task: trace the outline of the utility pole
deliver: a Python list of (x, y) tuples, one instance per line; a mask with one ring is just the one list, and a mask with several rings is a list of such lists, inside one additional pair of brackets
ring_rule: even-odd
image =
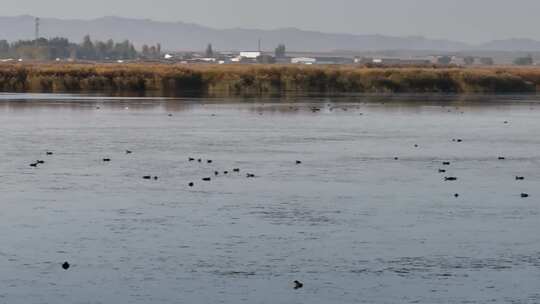
[(258, 51), (261, 52), (261, 39), (259, 39), (258, 42)]

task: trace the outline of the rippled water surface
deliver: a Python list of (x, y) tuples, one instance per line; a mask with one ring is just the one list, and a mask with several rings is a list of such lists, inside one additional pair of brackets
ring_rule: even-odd
[[(52, 95), (24, 95), (2, 94), (0, 98), (0, 303), (469, 303), (540, 303), (540, 98), (534, 97), (368, 97), (268, 99), (137, 99)], [(294, 279), (306, 284), (301, 290), (292, 289)], [(60, 266), (65, 260), (73, 266), (66, 272)], [(46, 161), (35, 168), (29, 164), (37, 160)], [(458, 181), (445, 181), (444, 177), (457, 177)], [(146, 174), (159, 179), (142, 179)]]

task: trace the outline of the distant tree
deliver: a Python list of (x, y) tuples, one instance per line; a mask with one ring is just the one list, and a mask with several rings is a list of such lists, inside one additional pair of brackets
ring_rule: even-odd
[(450, 56), (442, 56), (437, 59), (437, 63), (443, 65), (449, 65), (451, 63), (452, 59)]
[(155, 46), (151, 46), (149, 51), (150, 53), (149, 57), (152, 58), (156, 58), (157, 56), (157, 48)]
[(211, 58), (214, 57), (214, 53), (213, 49), (212, 44), (208, 44), (207, 48), (206, 49), (205, 55), (207, 58)]
[(115, 45), (114, 41), (111, 39), (109, 39), (106, 44), (107, 46), (107, 52), (109, 55), (109, 56), (113, 53), (114, 49), (114, 45)]
[(127, 58), (132, 59), (133, 59), (137, 57), (138, 54), (133, 44), (131, 43), (130, 42), (129, 49), (129, 57)]
[(8, 41), (4, 40), (0, 40), (0, 56), (9, 56), (10, 49), (10, 45), (9, 45)]
[(95, 49), (95, 54), (96, 58), (102, 60), (106, 58), (108, 53), (107, 46), (107, 45), (105, 42), (97, 41), (94, 43)]
[(480, 63), (483, 65), (494, 65), (494, 61), (493, 58), (489, 57), (484, 57), (480, 58)]
[(283, 44), (279, 44), (277, 48), (275, 50), (275, 57), (278, 58), (282, 58), (286, 57), (286, 46)]
[(64, 38), (53, 38), (47, 41), (46, 38), (43, 47), (47, 50), (42, 52), (42, 57), (44, 54), (44, 59), (51, 59), (53, 60), (57, 58), (66, 58), (69, 56), (71, 44), (68, 39)]
[(121, 43), (117, 43), (114, 48), (114, 59), (131, 59), (136, 58), (137, 54), (137, 53), (133, 45), (134, 44), (131, 44), (129, 40), (125, 40)]
[(531, 55), (529, 55), (525, 57), (520, 57), (516, 58), (513, 62), (515, 65), (519, 65), (523, 66), (528, 65), (532, 65), (533, 63), (533, 59)]
[(83, 41), (80, 47), (80, 49), (79, 53), (81, 58), (86, 59), (91, 59), (95, 58), (95, 52), (94, 45), (89, 35), (86, 35), (83, 39)]
[(464, 58), (464, 62), (466, 65), (470, 65), (474, 64), (475, 60), (475, 58), (471, 56), (467, 56), (465, 57)]
[(144, 44), (142, 47), (142, 56), (145, 58), (149, 58), (150, 56), (150, 49), (148, 45)]
[[(46, 60), (54, 60), (58, 58), (86, 59), (87, 60), (134, 59), (139, 55), (132, 43), (127, 40), (120, 43), (115, 43), (112, 39), (106, 42), (98, 41), (94, 41), (87, 35), (79, 45), (71, 42), (65, 38), (54, 38), (50, 39), (40, 38), (36, 40), (21, 40), (11, 43), (0, 39), (0, 57), (7, 57)], [(158, 47), (154, 47), (154, 53), (158, 53)]]
[(161, 46), (158, 42), (158, 44), (154, 46), (150, 46), (146, 45), (146, 44), (142, 46), (142, 57), (149, 59), (153, 59), (160, 58), (161, 56)]

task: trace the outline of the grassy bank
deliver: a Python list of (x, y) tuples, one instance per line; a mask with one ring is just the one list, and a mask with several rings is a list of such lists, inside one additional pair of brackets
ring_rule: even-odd
[(540, 91), (540, 68), (454, 68), (448, 69), (436, 68), (364, 68), (349, 66), (289, 66), (267, 65), (197, 65), (187, 66), (132, 64), (127, 65), (105, 64), (94, 65), (88, 64), (14, 64), (10, 65), (0, 64), (0, 92), (99, 92), (136, 93), (153, 92), (166, 95), (173, 95), (188, 92), (196, 92), (204, 94), (267, 94), (292, 92), (343, 93), (520, 93), (530, 93)]

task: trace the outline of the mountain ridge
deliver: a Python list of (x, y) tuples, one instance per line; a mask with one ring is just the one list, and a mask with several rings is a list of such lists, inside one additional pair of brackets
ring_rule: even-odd
[[(99, 18), (84, 19), (41, 18), (41, 36), (49, 38), (54, 37), (65, 37), (76, 42), (81, 41), (86, 34), (97, 40), (122, 40), (129, 39), (136, 45), (161, 43), (164, 49), (173, 51), (180, 50), (203, 50), (208, 43), (212, 43), (215, 50), (232, 50), (256, 49), (259, 38), (263, 43), (263, 49), (267, 51), (273, 50), (279, 43), (284, 43), (289, 51), (303, 51), (330, 52), (338, 49), (356, 51), (399, 50), (429, 50), (447, 52), (474, 50), (505, 51), (540, 51), (540, 41), (526, 38), (515, 38), (496, 40), (476, 45), (444, 39), (435, 39), (412, 35), (403, 37), (374, 34), (331, 33), (301, 29), (294, 27), (285, 27), (273, 29), (230, 28), (226, 29), (218, 29), (194, 23), (161, 21), (113, 16), (104, 16)], [(34, 35), (34, 17), (30, 15), (0, 16), (0, 38), (12, 41), (22, 39), (32, 39)]]

